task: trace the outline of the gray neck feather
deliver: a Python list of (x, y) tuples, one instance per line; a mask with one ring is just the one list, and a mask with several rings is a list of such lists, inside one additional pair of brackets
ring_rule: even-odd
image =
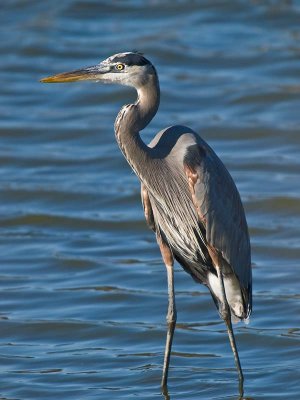
[(149, 75), (147, 81), (142, 85), (136, 88), (138, 96), (137, 101), (133, 104), (122, 107), (115, 121), (115, 130), (116, 138), (120, 148), (128, 162), (134, 171), (141, 180), (146, 183), (150, 179), (151, 164), (156, 161), (151, 158), (150, 149), (142, 140), (139, 132), (146, 127), (155, 115), (159, 107), (160, 95), (159, 83), (156, 73)]

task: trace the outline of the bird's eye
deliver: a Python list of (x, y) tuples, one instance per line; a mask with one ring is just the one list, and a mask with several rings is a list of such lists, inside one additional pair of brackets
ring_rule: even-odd
[(119, 71), (123, 70), (125, 67), (125, 65), (121, 63), (117, 64), (116, 64), (115, 68)]

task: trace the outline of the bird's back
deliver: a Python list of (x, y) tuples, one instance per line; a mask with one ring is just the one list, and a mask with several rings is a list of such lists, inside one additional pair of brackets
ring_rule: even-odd
[[(190, 129), (182, 126), (172, 126), (159, 132), (149, 145), (151, 158), (156, 161), (156, 172), (151, 181), (151, 185), (146, 185), (152, 209), (155, 230), (160, 233), (171, 248), (176, 259), (195, 280), (204, 284), (209, 288), (217, 307), (219, 303), (220, 290), (215, 267), (214, 252), (218, 253), (218, 259), (224, 272), (224, 283), (227, 300), (234, 315), (241, 319), (247, 318), (251, 311), (251, 269), (249, 236), (243, 208), (237, 189), (229, 173), (223, 164), (206, 142)], [(189, 174), (193, 174), (194, 180), (191, 185)]]

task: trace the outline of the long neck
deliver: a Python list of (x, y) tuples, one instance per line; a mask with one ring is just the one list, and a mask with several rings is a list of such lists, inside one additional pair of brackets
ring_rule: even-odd
[(142, 140), (139, 132), (146, 127), (155, 115), (158, 109), (160, 97), (159, 82), (156, 74), (154, 74), (149, 76), (149, 78), (145, 84), (137, 88), (138, 97), (136, 103), (124, 106), (120, 111), (115, 122), (115, 130), (116, 138), (120, 148), (128, 162), (134, 171), (142, 181), (146, 181), (150, 170), (150, 165), (152, 161), (149, 148)]

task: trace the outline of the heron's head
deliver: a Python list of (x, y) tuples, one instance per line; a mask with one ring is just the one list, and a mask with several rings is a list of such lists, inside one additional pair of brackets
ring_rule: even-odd
[(119, 53), (111, 56), (98, 64), (94, 66), (80, 69), (55, 75), (41, 79), (41, 82), (48, 83), (74, 82), (76, 81), (89, 80), (106, 83), (112, 83), (121, 84), (138, 88), (144, 85), (152, 77), (157, 75), (154, 66), (142, 54), (135, 52), (126, 52), (124, 53)]

